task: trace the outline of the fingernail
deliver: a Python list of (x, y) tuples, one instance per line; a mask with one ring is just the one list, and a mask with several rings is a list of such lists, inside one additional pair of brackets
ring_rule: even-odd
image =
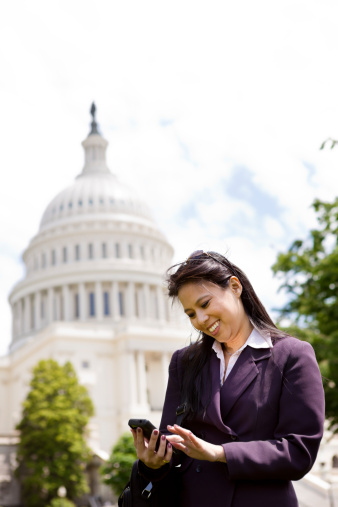
[(170, 448), (172, 447), (172, 444), (169, 442), (168, 441), (167, 447)]
[(161, 438), (163, 441), (166, 440), (166, 436), (164, 435), (162, 435)]
[(138, 434), (139, 433), (141, 432), (141, 428), (138, 427), (137, 430)]
[(154, 431), (153, 429), (153, 434), (155, 435), (159, 435), (157, 434), (159, 433), (157, 429), (155, 429)]

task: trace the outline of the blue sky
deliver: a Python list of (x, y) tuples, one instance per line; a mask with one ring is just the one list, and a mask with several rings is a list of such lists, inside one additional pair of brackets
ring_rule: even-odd
[(0, 76), (1, 118), (0, 125), (2, 176), (0, 188), (0, 311), (1, 327), (0, 354), (6, 351), (10, 338), (10, 312), (7, 301), (9, 291), (23, 274), (21, 254), (37, 231), (43, 211), (56, 194), (70, 184), (83, 167), (82, 141), (88, 134), (90, 121), (89, 110), (92, 100), (96, 101), (98, 119), (102, 133), (109, 142), (108, 166), (121, 180), (137, 189), (153, 211), (159, 226), (175, 248), (175, 260), (182, 260), (199, 247), (224, 252), (246, 272), (268, 308), (279, 306), (285, 300), (277, 291), (279, 282), (272, 277), (271, 268), (278, 252), (287, 248), (295, 238), (304, 237), (315, 222), (311, 207), (314, 198), (333, 200), (338, 190), (338, 149), (319, 151), (319, 145), (328, 137), (338, 138), (338, 72), (335, 64), (338, 39), (338, 5), (336, 0), (230, 1), (225, 0), (160, 2), (156, 1), (79, 0), (51, 2), (18, 0), (0, 5)]

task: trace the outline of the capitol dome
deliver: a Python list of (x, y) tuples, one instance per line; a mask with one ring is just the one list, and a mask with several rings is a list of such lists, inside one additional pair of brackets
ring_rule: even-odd
[(91, 131), (82, 143), (85, 153), (85, 161), (83, 169), (73, 184), (57, 195), (50, 203), (43, 214), (38, 233), (31, 241), (23, 256), (26, 269), (26, 277), (14, 287), (9, 298), (13, 314), (13, 334), (11, 348), (21, 346), (26, 339), (53, 322), (72, 321), (88, 322), (94, 319), (99, 323), (113, 325), (126, 319), (136, 319), (139, 323), (154, 321), (170, 321), (170, 312), (163, 294), (163, 274), (172, 261), (173, 249), (157, 226), (147, 205), (137, 194), (111, 173), (106, 163), (106, 150), (108, 143), (99, 133), (95, 117), (94, 103), (91, 110), (92, 118)]
[(74, 222), (83, 221), (85, 214), (88, 218), (100, 214), (102, 219), (113, 220), (119, 214), (132, 216), (134, 220), (141, 222), (153, 221), (150, 210), (132, 189), (118, 180), (109, 170), (106, 164), (105, 153), (108, 142), (92, 129), (91, 133), (82, 144), (85, 150), (85, 165), (82, 172), (73, 184), (58, 194), (51, 202), (43, 214), (40, 226), (40, 232), (63, 222)]

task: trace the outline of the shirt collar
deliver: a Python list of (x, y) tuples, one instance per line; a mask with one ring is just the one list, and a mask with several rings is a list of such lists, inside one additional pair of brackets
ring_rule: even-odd
[[(264, 332), (264, 335), (254, 327), (247, 340), (242, 347), (231, 355), (238, 355), (247, 346), (257, 349), (264, 348), (272, 348), (273, 346), (269, 332)], [(215, 352), (218, 357), (223, 356), (223, 352), (222, 348), (221, 343), (216, 340), (215, 339), (212, 348)]]

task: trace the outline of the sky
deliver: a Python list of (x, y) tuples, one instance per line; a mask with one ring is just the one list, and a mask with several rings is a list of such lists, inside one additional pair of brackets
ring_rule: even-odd
[(287, 297), (278, 291), (280, 281), (274, 277), (271, 268), (279, 252), (286, 251), (294, 239), (306, 237), (316, 222), (311, 206), (314, 199), (334, 200), (338, 189), (338, 148), (319, 150), (321, 143), (329, 137), (338, 139), (338, 72), (336, 63), (338, 42), (338, 3), (334, 0), (236, 0), (185, 0), (165, 2), (158, 0), (74, 0), (68, 1), (14, 0), (0, 5), (0, 137), (1, 141), (0, 230), (0, 355), (7, 351), (11, 333), (11, 315), (8, 299), (9, 291), (24, 275), (22, 253), (38, 230), (43, 212), (54, 196), (73, 182), (84, 166), (84, 155), (81, 143), (89, 133), (91, 101), (96, 101), (98, 126), (109, 143), (107, 154), (108, 166), (120, 180), (135, 188), (151, 208), (158, 225), (175, 249), (174, 261), (184, 260), (194, 249), (214, 250), (225, 254), (246, 272), (263, 302), (274, 318)]

